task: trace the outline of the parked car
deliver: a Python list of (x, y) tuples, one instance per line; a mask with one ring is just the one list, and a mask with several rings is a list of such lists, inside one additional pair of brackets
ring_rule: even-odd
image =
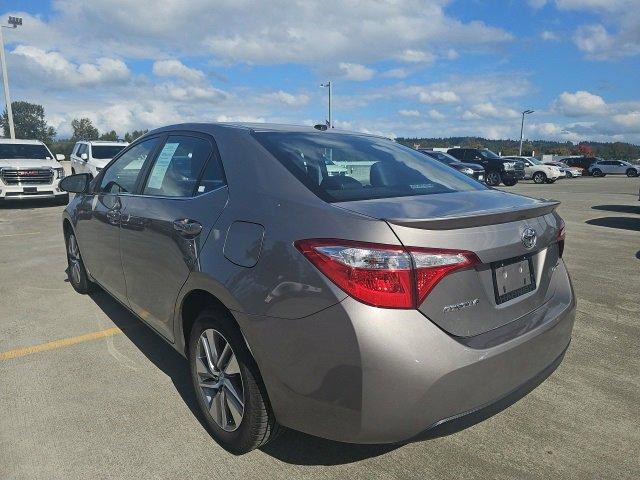
[(543, 162), (548, 165), (557, 166), (564, 173), (567, 178), (573, 178), (578, 177), (583, 175), (583, 170), (578, 167), (571, 167), (565, 163), (561, 162)]
[(525, 173), (525, 179), (532, 179), (536, 184), (553, 183), (560, 178), (564, 178), (565, 175), (558, 167), (545, 164), (533, 157), (521, 156), (507, 156), (505, 157), (501, 157), (509, 160), (515, 160), (523, 162)]
[(105, 165), (115, 156), (127, 146), (128, 142), (96, 141), (81, 141), (76, 143), (70, 156), (70, 160), (72, 173), (89, 173), (96, 176)]
[(580, 168), (582, 171), (582, 175), (586, 176), (590, 175), (589, 168), (591, 164), (602, 159), (595, 157), (571, 157), (564, 160), (564, 161), (568, 166), (573, 167)]
[(451, 148), (447, 153), (462, 162), (481, 165), (485, 170), (486, 183), (491, 186), (496, 186), (502, 183), (507, 186), (512, 186), (517, 184), (518, 180), (523, 179), (525, 175), (523, 162), (517, 161), (513, 161), (505, 160), (490, 150), (486, 149), (464, 148)]
[(471, 163), (464, 163), (457, 160), (457, 159), (446, 153), (427, 149), (418, 149), (418, 151), (455, 169), (479, 181), (484, 181), (485, 177), (485, 172), (484, 168), (477, 164)]
[[(558, 202), (515, 195), (490, 188), (414, 150), (384, 138), (362, 134), (265, 124), (182, 124), (153, 130), (128, 146), (93, 179), (84, 173), (64, 178), (63, 187), (76, 194), (62, 216), (70, 284), (82, 294), (99, 284), (188, 359), (196, 401), (213, 437), (230, 452), (244, 453), (274, 438), (280, 425), (329, 439), (353, 443), (393, 443), (458, 429), (508, 406), (544, 380), (559, 365), (570, 342), (576, 303), (564, 260), (565, 226), (556, 211)], [(348, 175), (328, 175), (323, 151), (331, 157), (372, 162), (364, 183)], [(100, 382), (99, 375), (84, 380)]]
[(65, 175), (63, 166), (59, 162), (65, 159), (64, 155), (59, 154), (54, 156), (43, 142), (36, 140), (24, 140), (0, 139), (0, 202), (33, 199), (45, 199), (54, 200), (59, 203), (66, 204), (69, 198), (68, 194), (59, 188), (59, 182)]
[(637, 177), (640, 173), (640, 166), (631, 164), (630, 162), (615, 160), (600, 160), (591, 164), (588, 170), (593, 176), (600, 177), (610, 174), (621, 174), (630, 177)]

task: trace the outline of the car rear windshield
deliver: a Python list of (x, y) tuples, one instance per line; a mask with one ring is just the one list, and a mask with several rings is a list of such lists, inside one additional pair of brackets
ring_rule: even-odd
[[(387, 139), (356, 135), (321, 132), (315, 133), (275, 132), (256, 132), (254, 137), (300, 181), (325, 201), (335, 202), (434, 194), (487, 189), (482, 184), (421, 153)], [(327, 165), (340, 167), (327, 168)]]
[(92, 145), (92, 157), (96, 159), (110, 159), (117, 155), (121, 150), (125, 148), (125, 145)]
[(0, 159), (44, 159), (48, 158), (53, 159), (52, 155), (44, 145), (38, 144), (25, 144), (14, 143), (10, 144), (0, 144)]

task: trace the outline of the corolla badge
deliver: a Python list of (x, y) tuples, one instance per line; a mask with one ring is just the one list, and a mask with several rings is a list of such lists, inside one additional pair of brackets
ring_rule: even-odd
[(443, 313), (447, 313), (464, 309), (471, 307), (477, 306), (479, 302), (479, 298), (474, 298), (476, 299), (466, 301), (451, 305), (448, 305), (443, 308)]
[(521, 240), (525, 248), (530, 249), (534, 248), (537, 243), (537, 234), (533, 228), (528, 227), (524, 229), (521, 238)]

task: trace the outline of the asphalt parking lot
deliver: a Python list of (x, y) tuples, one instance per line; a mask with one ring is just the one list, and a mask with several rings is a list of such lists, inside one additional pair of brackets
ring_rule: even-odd
[(0, 479), (175, 478), (312, 479), (337, 478), (395, 479), (470, 478), (514, 479), (561, 478), (638, 478), (640, 467), (640, 227), (639, 180), (612, 176), (557, 181), (554, 185), (536, 185), (525, 181), (508, 191), (563, 201), (559, 211), (567, 223), (566, 259), (579, 300), (573, 341), (562, 366), (543, 384), (518, 403), (486, 421), (451, 436), (403, 446), (357, 446), (338, 444), (289, 431), (274, 444), (238, 458), (226, 452), (211, 439), (197, 417), (195, 399), (191, 393), (186, 361), (103, 292), (81, 297), (66, 281), (66, 263), (60, 218), (62, 207), (33, 204), (0, 209)]

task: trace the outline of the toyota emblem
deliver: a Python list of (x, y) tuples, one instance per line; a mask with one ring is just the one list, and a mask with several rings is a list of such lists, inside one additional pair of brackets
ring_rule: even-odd
[(537, 241), (537, 234), (533, 228), (528, 227), (524, 229), (521, 238), (522, 242), (525, 248), (530, 249), (535, 248)]

